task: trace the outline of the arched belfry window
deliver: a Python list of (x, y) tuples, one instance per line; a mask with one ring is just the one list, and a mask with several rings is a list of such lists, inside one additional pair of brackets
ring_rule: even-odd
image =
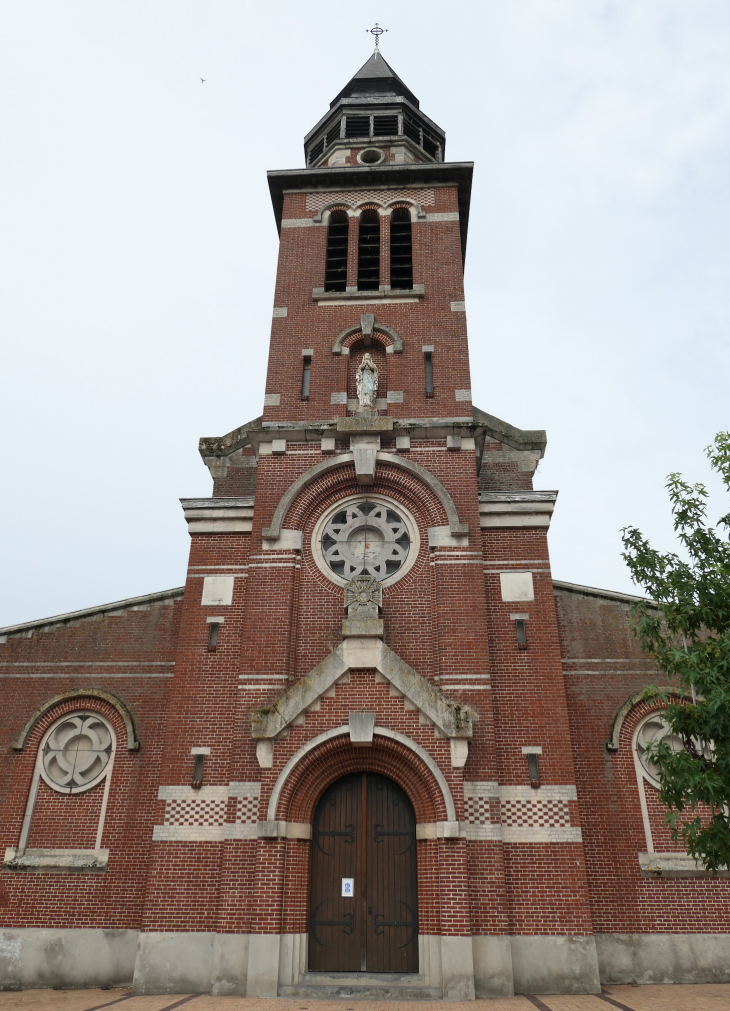
[(367, 208), (361, 213), (359, 230), (358, 269), (358, 290), (378, 290), (380, 275), (380, 216), (376, 209)]
[(391, 287), (397, 289), (413, 289), (412, 249), (411, 217), (409, 208), (399, 207), (393, 210), (391, 218), (390, 241)]
[(328, 226), (325, 283), (325, 291), (345, 291), (347, 282), (348, 232), (349, 219), (346, 211), (342, 210), (331, 211)]

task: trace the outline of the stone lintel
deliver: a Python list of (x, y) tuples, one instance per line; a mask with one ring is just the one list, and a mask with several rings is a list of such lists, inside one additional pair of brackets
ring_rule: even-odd
[(384, 623), (382, 619), (372, 618), (361, 619), (353, 618), (343, 619), (342, 628), (342, 633), (343, 637), (375, 637), (382, 638), (384, 634)]
[(394, 419), (389, 417), (360, 417), (350, 416), (337, 419), (337, 431), (343, 433), (350, 433), (354, 434), (372, 432), (391, 431), (394, 426)]

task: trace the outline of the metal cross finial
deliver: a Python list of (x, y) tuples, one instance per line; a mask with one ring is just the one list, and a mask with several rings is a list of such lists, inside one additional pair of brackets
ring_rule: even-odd
[(375, 40), (375, 46), (377, 51), (379, 48), (379, 39), (382, 34), (387, 33), (388, 30), (381, 27), (376, 23), (374, 27), (365, 31), (374, 36)]

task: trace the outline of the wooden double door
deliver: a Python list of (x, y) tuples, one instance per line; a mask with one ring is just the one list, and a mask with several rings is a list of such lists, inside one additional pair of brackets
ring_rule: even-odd
[(414, 811), (401, 787), (382, 775), (360, 772), (338, 780), (323, 795), (314, 814), (309, 917), (309, 971), (418, 972), (417, 852)]

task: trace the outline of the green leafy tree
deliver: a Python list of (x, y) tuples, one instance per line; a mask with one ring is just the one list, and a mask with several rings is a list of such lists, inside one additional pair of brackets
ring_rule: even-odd
[[(713, 872), (730, 865), (730, 546), (727, 535), (730, 524), (730, 512), (713, 525), (707, 524), (707, 490), (703, 484), (688, 485), (679, 473), (671, 473), (667, 483), (677, 537), (683, 549), (682, 554), (657, 552), (636, 527), (622, 529), (623, 555), (635, 583), (644, 588), (654, 604), (639, 604), (634, 610), (634, 630), (643, 647), (685, 698), (680, 704), (655, 687), (647, 688), (643, 697), (668, 702), (664, 715), (673, 733), (685, 746), (672, 750), (668, 738), (651, 745), (651, 760), (660, 770), (660, 799), (668, 812), (666, 818), (676, 842), (681, 837), (686, 851)], [(730, 432), (720, 432), (705, 451), (712, 466), (730, 492)]]

